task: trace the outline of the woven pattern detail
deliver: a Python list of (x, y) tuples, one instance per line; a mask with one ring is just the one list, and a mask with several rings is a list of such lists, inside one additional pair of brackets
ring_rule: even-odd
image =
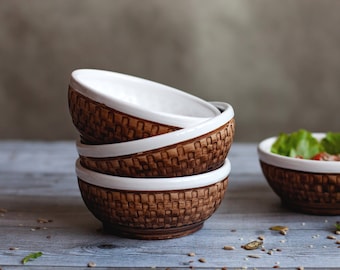
[(332, 215), (335, 214), (340, 215), (340, 174), (333, 174), (313, 173), (303, 172), (276, 167), (260, 161), (263, 172), (269, 184), (275, 192), (282, 200), (283, 202), (291, 207), (304, 212), (316, 214), (328, 214)]
[(204, 187), (175, 191), (125, 191), (108, 189), (93, 185), (79, 179), (78, 180), (79, 187), (84, 201), (89, 210), (101, 221), (106, 224), (117, 225), (144, 230), (151, 229), (163, 229), (176, 228), (202, 222), (210, 217), (216, 210), (219, 206), (224, 196), (228, 183), (228, 177), (220, 182)]
[(233, 118), (230, 121), (216, 130), (210, 133), (197, 138), (159, 149), (132, 155), (107, 158), (95, 158), (80, 156), (80, 161), (82, 166), (95, 171), (107, 174), (131, 177), (170, 177), (192, 175), (202, 173), (216, 169), (223, 164), (231, 147), (235, 130), (235, 122)]
[(126, 114), (113, 109), (105, 105), (92, 100), (69, 87), (68, 94), (69, 109), (72, 119), (74, 125), (80, 133), (84, 142), (92, 144), (101, 144), (121, 142), (139, 139), (162, 134), (180, 129), (176, 127), (164, 125), (155, 122), (149, 121)]

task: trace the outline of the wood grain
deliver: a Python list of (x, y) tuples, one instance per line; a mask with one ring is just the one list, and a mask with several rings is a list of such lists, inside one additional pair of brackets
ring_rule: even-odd
[[(271, 269), (277, 264), (282, 269), (295, 269), (300, 266), (310, 269), (327, 269), (340, 267), (340, 250), (335, 240), (327, 239), (327, 235), (335, 235), (339, 241), (340, 236), (334, 234), (334, 223), (340, 219), (338, 216), (319, 216), (296, 213), (282, 207), (279, 199), (267, 184), (262, 174), (257, 157), (255, 144), (233, 144), (229, 157), (233, 166), (226, 195), (220, 207), (214, 215), (204, 223), (203, 229), (191, 235), (176, 239), (156, 241), (125, 239), (102, 232), (100, 222), (96, 220), (86, 208), (81, 198), (74, 171), (74, 164), (77, 154), (73, 142), (40, 142), (2, 141), (0, 146), (0, 269), (22, 269), (21, 259), (32, 252), (42, 251), (43, 255), (38, 259), (28, 262), (25, 269), (87, 269), (88, 262), (94, 262), (97, 269), (117, 268), (132, 269), (168, 268), (173, 269), (220, 269), (224, 267), (231, 269), (249, 268)], [(240, 246), (257, 239), (260, 235), (264, 237), (264, 252), (260, 249), (247, 251)], [(285, 236), (268, 228), (274, 225), (284, 225), (290, 228)], [(224, 245), (234, 246), (235, 250), (223, 250)], [(188, 253), (195, 253), (195, 256), (188, 256)], [(206, 262), (199, 262), (202, 257)]]

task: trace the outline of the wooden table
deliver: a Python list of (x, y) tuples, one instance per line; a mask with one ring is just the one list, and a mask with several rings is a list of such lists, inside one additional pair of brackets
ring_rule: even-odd
[[(42, 256), (26, 263), (26, 269), (88, 269), (92, 262), (96, 269), (121, 268), (166, 269), (223, 269), (270, 269), (274, 268), (293, 269), (340, 268), (340, 246), (334, 239), (327, 239), (331, 235), (340, 240), (340, 235), (334, 234), (334, 223), (339, 220), (340, 216), (314, 216), (292, 212), (282, 207), (279, 199), (272, 191), (266, 182), (260, 170), (255, 144), (242, 144), (234, 143), (229, 156), (232, 166), (228, 190), (221, 206), (215, 214), (205, 222), (203, 229), (191, 235), (176, 239), (151, 241), (127, 239), (103, 233), (101, 229), (101, 223), (92, 216), (85, 206), (80, 196), (74, 171), (74, 164), (77, 154), (74, 142), (41, 142), (1, 141), (0, 147), (0, 269), (22, 269), (22, 259), (31, 253), (42, 252)], [(260, 236), (264, 238), (263, 249), (246, 251), (240, 247)], [(290, 229), (285, 236), (268, 228), (274, 225), (284, 225)], [(233, 246), (235, 250), (225, 250), (223, 246)]]

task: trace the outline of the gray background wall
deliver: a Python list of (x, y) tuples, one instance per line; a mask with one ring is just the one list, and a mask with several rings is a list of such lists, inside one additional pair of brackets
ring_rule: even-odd
[(36, 140), (74, 139), (77, 135), (69, 117), (67, 106), (67, 87), (71, 71), (78, 68), (100, 68), (135, 75), (173, 86), (208, 100), (227, 101), (233, 105), (236, 115), (236, 141), (257, 141), (282, 131), (289, 132), (299, 128), (304, 128), (314, 131), (339, 131), (340, 75), (340, 0), (236, 0), (232, 1), (212, 0), (162, 0), (107, 0), (95, 1), (61, 0), (57, 1), (37, 0), (24, 1), (16, 0), (0, 0), (0, 139), (32, 139)]

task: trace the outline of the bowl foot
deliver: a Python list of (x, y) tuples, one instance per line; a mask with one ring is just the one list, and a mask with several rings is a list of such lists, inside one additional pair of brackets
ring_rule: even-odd
[(118, 225), (107, 224), (103, 223), (103, 230), (104, 232), (112, 234), (123, 237), (136, 239), (151, 240), (160, 240), (176, 238), (182, 237), (193, 233), (199, 230), (203, 227), (204, 222), (200, 222), (194, 224), (180, 227), (172, 228), (152, 229), (148, 229), (134, 228)]
[(340, 204), (335, 202), (332, 206), (330, 203), (324, 204), (320, 203), (304, 202), (295, 202), (284, 200), (282, 200), (282, 205), (294, 211), (303, 213), (307, 214), (318, 215), (340, 215)]

